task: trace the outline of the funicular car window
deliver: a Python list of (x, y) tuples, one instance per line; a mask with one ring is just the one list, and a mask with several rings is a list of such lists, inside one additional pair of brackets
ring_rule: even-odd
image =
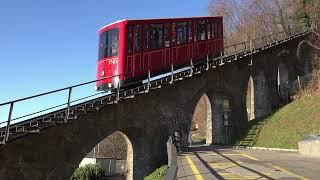
[(163, 45), (162, 41), (163, 43), (163, 35), (162, 24), (150, 24), (149, 31), (150, 29), (150, 41), (151, 49), (158, 49), (162, 48)]
[(99, 37), (99, 48), (98, 59), (102, 59), (105, 58), (106, 52), (106, 42), (107, 32), (102, 32)]
[(172, 23), (172, 43), (174, 47), (176, 44), (176, 33), (175, 28), (176, 24), (174, 23)]
[(218, 23), (220, 24), (220, 28), (219, 37), (221, 37), (222, 39), (223, 34), (222, 36), (223, 32), (223, 24), (222, 23)]
[(144, 49), (148, 49), (149, 47), (149, 30), (148, 25), (144, 25), (143, 31), (143, 35)]
[(177, 45), (180, 45), (186, 43), (187, 35), (187, 23), (185, 22), (179, 22), (181, 23), (177, 23), (176, 26), (176, 41)]
[(220, 24), (219, 23), (215, 23), (215, 33), (214, 31), (215, 35), (215, 38), (220, 38)]
[(197, 26), (197, 22), (194, 22), (193, 25), (193, 36), (194, 42), (197, 42), (198, 41), (197, 34), (198, 30)]
[(133, 31), (131, 30), (133, 30), (132, 26), (128, 26), (128, 53), (131, 54), (132, 52), (133, 37)]
[(192, 26), (193, 28), (192, 23), (193, 22), (188, 22), (188, 39), (190, 44), (192, 41), (192, 36), (193, 38), (192, 32), (192, 28), (193, 30)]
[(164, 24), (164, 35), (165, 47), (170, 47), (170, 33), (169, 35), (170, 29), (170, 24)]
[(197, 40), (205, 40), (206, 28), (206, 26), (205, 21), (198, 21), (197, 28)]
[(216, 31), (216, 27), (215, 23), (210, 24), (212, 25), (212, 38), (216, 38), (216, 34), (215, 33)]
[(141, 34), (140, 25), (136, 25), (135, 28), (135, 51), (138, 52), (140, 51), (140, 46)]
[(117, 56), (118, 54), (118, 44), (119, 34), (119, 30), (118, 28), (114, 28), (106, 31), (102, 33), (101, 34), (99, 40), (100, 38), (99, 47), (99, 59), (100, 59), (113, 56)]
[(219, 32), (219, 24), (218, 23), (214, 24), (216, 25), (216, 29), (215, 34), (216, 34), (216, 38), (219, 38), (220, 37)]
[(210, 39), (211, 39), (211, 23), (207, 23), (207, 38)]

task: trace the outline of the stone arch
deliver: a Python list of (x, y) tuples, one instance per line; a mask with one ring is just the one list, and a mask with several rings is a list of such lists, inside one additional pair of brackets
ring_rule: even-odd
[(132, 180), (133, 178), (133, 148), (132, 144), (130, 140), (124, 133), (120, 132), (124, 139), (125, 139), (127, 147), (126, 162), (126, 180)]
[[(80, 163), (80, 166), (90, 163), (100, 163), (107, 173), (111, 173), (118, 172), (125, 174), (127, 180), (133, 180), (133, 149), (132, 144), (128, 137), (124, 133), (120, 131), (115, 131), (96, 144)], [(115, 168), (118, 167), (118, 169)]]
[(246, 101), (246, 107), (248, 120), (253, 120), (255, 117), (254, 99), (255, 98), (254, 93), (254, 84), (252, 76), (249, 76), (248, 85), (247, 84)]
[(303, 74), (306, 75), (310, 73), (312, 73), (314, 67), (313, 66), (312, 57), (311, 53), (312, 54), (310, 46), (313, 47), (314, 47), (311, 43), (305, 40), (303, 40), (298, 44), (297, 51), (297, 57), (301, 64), (303, 68)]
[[(212, 131), (211, 129), (212, 135), (212, 140), (211, 144), (224, 144), (228, 143), (228, 141), (226, 135), (226, 129), (224, 123), (224, 113), (228, 113), (228, 115), (230, 115), (231, 107), (230, 108), (231, 102), (231, 101), (230, 97), (225, 94), (217, 93), (213, 91), (211, 91), (206, 94), (210, 103), (211, 103), (211, 125)], [(230, 124), (231, 121), (230, 116), (228, 119)], [(227, 133), (230, 134), (230, 132)]]
[[(197, 135), (202, 138), (203, 137), (205, 137), (205, 143), (207, 144), (211, 144), (212, 142), (213, 137), (212, 136), (213, 132), (212, 131), (213, 127), (212, 120), (212, 106), (210, 101), (207, 95), (204, 93), (199, 100), (196, 105), (192, 119), (190, 130), (191, 131), (193, 135)], [(195, 128), (195, 124), (197, 124), (198, 128), (197, 130), (193, 129)]]

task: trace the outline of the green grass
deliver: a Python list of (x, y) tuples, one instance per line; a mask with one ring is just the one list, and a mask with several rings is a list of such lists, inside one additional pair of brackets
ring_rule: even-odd
[(283, 148), (294, 149), (298, 149), (298, 141), (304, 137), (311, 134), (315, 134), (319, 133), (320, 129), (320, 96), (306, 96), (302, 98), (293, 102), (282, 108), (270, 116), (266, 118), (261, 121), (255, 120), (249, 124), (250, 129), (243, 138), (237, 142), (237, 145), (244, 145), (262, 147)]
[(144, 180), (160, 180), (164, 179), (164, 177), (167, 171), (168, 167), (167, 165), (165, 165), (161, 166), (160, 168), (158, 168), (153, 172), (149, 175), (145, 177), (144, 176)]
[(191, 139), (192, 139), (193, 142), (199, 142), (197, 141), (205, 142), (206, 141), (206, 137), (201, 136), (197, 134), (193, 134)]

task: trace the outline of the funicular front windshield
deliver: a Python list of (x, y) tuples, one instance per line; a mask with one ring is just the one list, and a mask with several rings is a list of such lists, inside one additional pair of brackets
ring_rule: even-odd
[(102, 59), (107, 57), (116, 56), (118, 55), (118, 47), (119, 33), (119, 29), (117, 28), (112, 28), (114, 29), (110, 29), (101, 33), (99, 39), (99, 59)]

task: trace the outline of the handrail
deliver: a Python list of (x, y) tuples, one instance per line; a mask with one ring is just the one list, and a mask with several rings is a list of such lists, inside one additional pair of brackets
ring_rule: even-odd
[(68, 90), (68, 89), (77, 87), (89, 84), (100, 81), (110, 78), (116, 77), (120, 75), (113, 75), (115, 76), (110, 76), (102, 78), (97, 80), (93, 80), (88, 82), (78, 84), (71, 86), (70, 86), (63, 88), (47, 92), (38, 94), (24, 98), (19, 99), (11, 101), (5, 102), (6, 103), (1, 103), (0, 106), (7, 105), (11, 103), (15, 103), (21, 101), (27, 100), (28, 99), (32, 99), (36, 97), (42, 96), (54, 93), (66, 90)]
[[(37, 114), (48, 111), (49, 110), (55, 109), (59, 107), (61, 107), (68, 104), (69, 103), (65, 103), (58, 105), (42, 110), (32, 113), (25, 115), (12, 119), (11, 120), (11, 121), (15, 121), (23, 118)], [(71, 101), (69, 102), (71, 103), (78, 102), (82, 100), (84, 100), (88, 98), (96, 96), (100, 94), (104, 94), (106, 92), (101, 92), (91, 95), (81, 98)], [(6, 121), (2, 122), (0, 122), (0, 125), (6, 123)]]

